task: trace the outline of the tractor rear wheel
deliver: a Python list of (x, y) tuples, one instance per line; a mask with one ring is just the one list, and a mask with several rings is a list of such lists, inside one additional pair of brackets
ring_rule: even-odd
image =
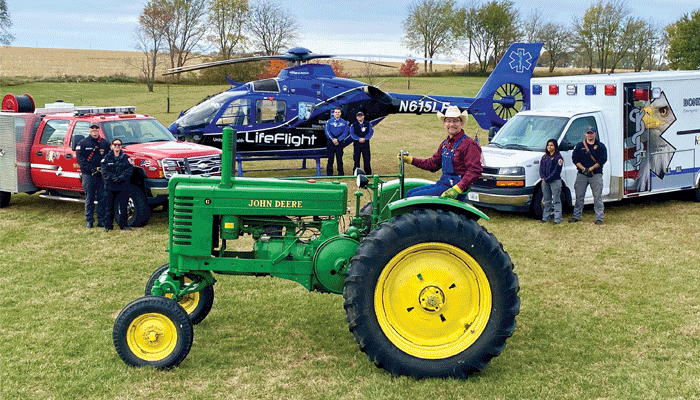
[(148, 365), (158, 368), (167, 368), (176, 366), (182, 362), (189, 352), (193, 338), (193, 326), (185, 310), (173, 300), (158, 296), (146, 296), (132, 302), (121, 311), (116, 320), (113, 330), (113, 341), (117, 352), (122, 360), (130, 365), (139, 367)]
[(472, 372), (481, 370), (504, 349), (506, 339), (512, 335), (515, 327), (515, 316), (519, 313), (518, 280), (509, 257), (495, 237), (474, 221), (465, 216), (441, 210), (420, 209), (396, 217), (383, 224), (364, 239), (351, 261), (344, 289), (346, 319), (355, 339), (371, 361), (393, 374), (420, 377), (466, 377)]
[[(204, 320), (211, 310), (213, 304), (214, 296), (213, 286), (208, 286), (197, 292), (185, 295), (178, 303), (183, 307), (188, 314), (192, 324), (195, 325)], [(163, 273), (169, 269), (169, 264), (165, 264), (157, 269), (151, 276), (145, 286), (145, 295), (150, 296), (153, 287), (155, 283)], [(189, 284), (196, 278), (195, 275), (185, 274), (185, 284)], [(169, 293), (164, 296), (167, 298), (172, 298), (172, 294)]]
[(11, 197), (11, 192), (0, 191), (0, 208), (4, 208), (9, 206), (10, 201)]

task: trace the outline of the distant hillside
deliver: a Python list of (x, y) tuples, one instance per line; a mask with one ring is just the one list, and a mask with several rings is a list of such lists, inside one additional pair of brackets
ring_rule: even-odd
[[(92, 76), (99, 77), (121, 75), (129, 77), (138, 77), (142, 75), (140, 70), (143, 60), (143, 54), (136, 51), (115, 51), (16, 47), (0, 47), (0, 77), (37, 77), (42, 78), (66, 76)], [(402, 62), (381, 62), (387, 65), (393, 65), (397, 68), (388, 68), (377, 66), (369, 66), (365, 64), (353, 61), (340, 61), (345, 73), (355, 77), (367, 76), (368, 74), (397, 75)], [(433, 70), (440, 71), (461, 68), (457, 65), (435, 64)], [(164, 59), (158, 70), (158, 75), (166, 69), (166, 64)], [(193, 63), (199, 62), (193, 59)]]

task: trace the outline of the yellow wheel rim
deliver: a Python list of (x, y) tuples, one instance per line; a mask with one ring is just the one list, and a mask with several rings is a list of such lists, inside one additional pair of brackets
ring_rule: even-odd
[(129, 326), (127, 332), (127, 344), (129, 348), (136, 357), (146, 361), (158, 361), (163, 359), (170, 355), (176, 347), (178, 335), (175, 325), (167, 316), (157, 313), (147, 313), (140, 316), (133, 320)]
[(482, 268), (469, 254), (452, 245), (431, 242), (411, 246), (393, 257), (380, 274), (375, 291), (375, 314), (383, 331), (390, 341), (407, 354), (424, 359), (442, 359), (458, 354), (472, 345), (482, 334), (489, 320), (492, 303), (489, 282)]
[[(199, 304), (200, 298), (199, 291), (194, 293), (187, 294), (177, 303), (184, 308), (186, 312), (190, 315), (194, 312)], [(187, 285), (193, 282), (190, 278), (185, 278), (184, 281), (186, 285)], [(172, 293), (166, 293), (165, 297), (169, 298), (173, 297)]]

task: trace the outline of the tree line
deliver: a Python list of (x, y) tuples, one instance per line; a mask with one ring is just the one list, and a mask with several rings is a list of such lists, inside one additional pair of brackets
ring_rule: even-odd
[[(665, 27), (654, 22), (634, 16), (624, 0), (599, 0), (591, 5), (582, 16), (575, 17), (571, 26), (544, 20), (540, 9), (534, 9), (524, 18), (511, 0), (494, 0), (483, 3), (460, 6), (453, 0), (420, 0), (409, 5), (404, 23), (404, 42), (407, 47), (429, 58), (445, 55), (453, 56), (457, 54), (467, 57), (471, 66), (471, 60), (475, 59), (475, 68), (483, 72), (495, 65), (510, 44), (517, 41), (542, 42), (544, 51), (539, 62), (548, 67), (551, 73), (556, 67), (572, 67), (587, 68), (590, 74), (595, 69), (601, 73), (614, 72), (616, 68), (632, 69), (636, 71), (667, 68), (676, 69), (700, 69), (700, 9)], [(423, 69), (432, 71), (432, 65), (426, 62)]]
[[(404, 23), (404, 45), (426, 58), (461, 55), (469, 59), (468, 68), (485, 72), (498, 61), (510, 44), (515, 41), (540, 42), (544, 44), (540, 62), (552, 72), (557, 67), (577, 67), (604, 73), (623, 68), (639, 71), (643, 69), (700, 69), (700, 9), (666, 26), (634, 16), (624, 0), (598, 0), (568, 25), (543, 20), (541, 9), (534, 9), (524, 18), (511, 0), (496, 0), (458, 5), (455, 0), (417, 0), (407, 7)], [(140, 68), (152, 92), (156, 67), (164, 59), (171, 69), (182, 66), (194, 57), (207, 53), (214, 61), (256, 54), (270, 55), (279, 53), (292, 46), (298, 35), (298, 23), (293, 13), (273, 0), (257, 0), (251, 3), (246, 0), (149, 0), (139, 17), (139, 24), (134, 34), (137, 48), (144, 56)], [(10, 45), (14, 38), (10, 31), (12, 24), (6, 0), (0, 0), (0, 45)], [(242, 76), (241, 66), (228, 66), (226, 71), (218, 71), (219, 76)], [(424, 62), (424, 71), (432, 71), (432, 63)], [(250, 68), (265, 72), (266, 65), (258, 65)]]

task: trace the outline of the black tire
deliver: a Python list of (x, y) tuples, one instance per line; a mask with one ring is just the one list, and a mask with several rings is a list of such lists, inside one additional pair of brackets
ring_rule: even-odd
[(533, 196), (530, 212), (532, 217), (536, 219), (542, 219), (544, 206), (543, 203), (543, 194), (541, 186), (538, 186)]
[[(151, 210), (147, 202), (144, 192), (134, 185), (129, 184), (125, 191), (128, 197), (127, 208), (127, 224), (131, 227), (140, 227), (145, 225), (149, 221), (151, 214)], [(116, 202), (113, 211), (116, 218), (118, 215), (118, 208)]]
[[(213, 286), (209, 285), (200, 291), (184, 296), (178, 303), (188, 314), (192, 324), (196, 325), (205, 319), (211, 310), (213, 304), (214, 296)], [(165, 264), (158, 268), (151, 276), (147, 282), (145, 288), (145, 295), (150, 296), (154, 284), (163, 273), (168, 270), (170, 264)], [(197, 277), (191, 274), (185, 274), (185, 282), (190, 283)], [(166, 294), (165, 298), (172, 298), (172, 294)]]
[(10, 202), (11, 196), (11, 192), (0, 191), (0, 208), (4, 208), (8, 207)]
[(122, 310), (116, 319), (113, 330), (113, 342), (116, 350), (121, 359), (127, 364), (138, 367), (149, 365), (158, 368), (170, 368), (178, 365), (185, 359), (191, 348), (193, 337), (193, 326), (185, 310), (173, 300), (158, 296), (146, 296), (133, 301)]
[[(376, 366), (381, 367), (393, 374), (419, 377), (464, 377), (487, 366), (490, 360), (502, 352), (507, 338), (513, 334), (520, 305), (518, 280), (509, 257), (495, 237), (474, 221), (465, 216), (442, 210), (419, 209), (396, 217), (374, 230), (360, 245), (350, 264), (343, 294), (349, 328), (360, 348)], [(470, 329), (465, 329), (464, 321), (468, 319)]]

